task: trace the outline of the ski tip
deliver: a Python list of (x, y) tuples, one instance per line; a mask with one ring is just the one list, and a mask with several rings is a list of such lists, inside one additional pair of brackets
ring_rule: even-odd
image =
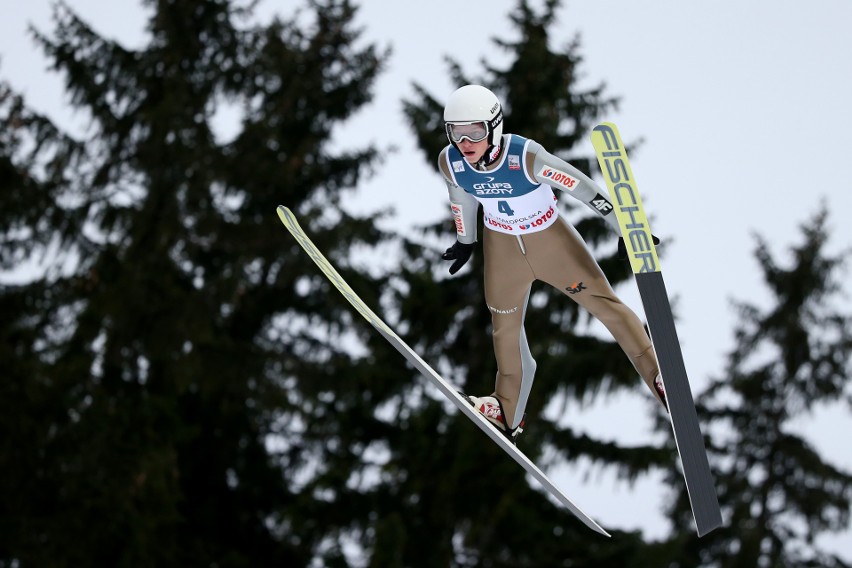
[(277, 214), (279, 218), (285, 225), (295, 223), (295, 217), (291, 210), (285, 206), (279, 205), (276, 209)]

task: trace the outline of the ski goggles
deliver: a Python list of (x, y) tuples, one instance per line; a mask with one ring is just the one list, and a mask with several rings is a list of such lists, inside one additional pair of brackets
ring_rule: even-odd
[(474, 143), (479, 142), (487, 138), (489, 131), (486, 121), (477, 121), (469, 123), (446, 123), (447, 134), (451, 141), (458, 143), (465, 138)]

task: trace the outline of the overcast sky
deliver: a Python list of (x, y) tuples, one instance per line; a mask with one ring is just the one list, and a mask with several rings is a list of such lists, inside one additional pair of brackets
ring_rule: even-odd
[[(667, 286), (676, 303), (679, 334), (694, 393), (700, 392), (710, 376), (721, 376), (736, 317), (730, 306), (731, 298), (769, 308), (770, 300), (753, 256), (754, 232), (768, 239), (779, 262), (788, 262), (787, 248), (801, 239), (799, 226), (815, 215), (822, 200), (829, 206), (829, 251), (836, 253), (852, 244), (852, 224), (842, 217), (852, 211), (852, 179), (843, 173), (851, 155), (852, 102), (852, 3), (845, 0), (757, 0), (613, 2), (566, 2), (551, 30), (556, 50), (580, 34), (585, 87), (606, 82), (609, 95), (622, 97), (621, 108), (604, 119), (617, 123), (625, 141), (646, 141), (630, 158), (654, 231), (664, 242), (662, 265)], [(508, 19), (516, 0), (403, 2), (356, 0), (362, 7), (358, 19), (367, 40), (394, 48), (387, 70), (377, 83), (375, 101), (339, 131), (336, 144), (342, 148), (369, 143), (396, 147), (373, 178), (346, 202), (352, 210), (365, 212), (391, 205), (397, 213), (386, 221), (387, 227), (403, 231), (447, 216), (446, 190), (432, 163), (422, 159), (403, 116), (400, 99), (411, 97), (414, 80), (442, 99), (452, 91), (444, 58), (448, 55), (458, 60), (469, 75), (476, 75), (483, 56), (496, 66), (508, 60), (490, 38), (518, 39)], [(60, 77), (47, 73), (47, 62), (26, 34), (26, 24), (50, 31), (50, 3), (46, 0), (0, 0), (0, 77), (24, 93), (29, 104), (70, 128), (79, 127), (85, 118), (70, 112)], [(641, 528), (654, 538), (669, 530), (660, 512), (662, 493), (653, 475), (631, 486), (583, 465), (555, 473), (569, 496), (607, 528)], [(570, 424), (624, 443), (641, 443), (669, 433), (652, 432), (647, 393), (637, 382), (636, 393), (609, 398), (589, 408), (571, 408)], [(68, 0), (68, 4), (101, 33), (134, 48), (144, 44), (145, 15), (139, 0)], [(847, 407), (822, 408), (798, 424), (825, 458), (852, 472), (852, 447), (846, 434), (852, 425)], [(821, 543), (852, 561), (852, 533), (824, 538)], [(260, 0), (260, 14), (290, 13), (294, 1)], [(642, 307), (634, 286), (623, 286), (616, 291), (641, 315)], [(505, 131), (524, 134), (522, 117), (513, 117)], [(848, 283), (840, 309), (852, 313)], [(228, 135), (228, 117), (223, 114), (223, 135)], [(441, 37), (441, 50), (432, 48)], [(270, 210), (271, 231), (276, 219)], [(590, 142), (582, 151), (592, 154)]]

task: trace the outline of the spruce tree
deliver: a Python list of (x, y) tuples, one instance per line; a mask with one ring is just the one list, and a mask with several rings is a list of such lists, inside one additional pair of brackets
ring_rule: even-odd
[[(758, 236), (755, 256), (769, 292), (768, 306), (743, 301), (735, 304), (740, 320), (734, 332), (735, 343), (722, 378), (714, 379), (699, 399), (699, 413), (703, 421), (725, 523), (723, 527), (698, 540), (692, 532), (688, 502), (684, 492), (680, 492), (670, 511), (675, 530), (670, 543), (672, 566), (701, 566), (726, 568), (765, 567), (849, 567), (848, 562), (820, 549), (815, 540), (821, 533), (848, 530), (852, 497), (852, 473), (834, 465), (834, 457), (822, 455), (795, 426), (831, 404), (848, 404), (852, 369), (852, 318), (838, 309), (842, 282), (841, 271), (849, 251), (832, 256), (828, 253), (827, 212), (823, 209), (801, 227), (802, 243), (790, 247), (790, 266), (784, 266), (774, 259), (768, 241)], [(679, 483), (677, 471), (671, 473), (672, 484)]]
[[(332, 129), (371, 99), (372, 85), (387, 56), (374, 45), (363, 45), (354, 23), (356, 8), (347, 0), (311, 0), (290, 20), (259, 24), (251, 17), (254, 3), (225, 0), (148, 0), (147, 43), (135, 51), (100, 35), (63, 3), (56, 4), (53, 30), (32, 32), (55, 72), (62, 74), (73, 109), (89, 121), (84, 134), (63, 132), (4, 84), (0, 84), (0, 263), (18, 279), (0, 286), (0, 367), (0, 565), (65, 566), (308, 565), (313, 559), (340, 560), (339, 532), (354, 525), (348, 507), (365, 516), (346, 480), (362, 468), (363, 431), (376, 426), (364, 413), (364, 381), (375, 380), (371, 362), (357, 354), (367, 326), (353, 319), (343, 302), (329, 301), (328, 288), (277, 220), (274, 207), (283, 202), (295, 210), (323, 249), (362, 290), (375, 290), (377, 277), (355, 269), (347, 260), (353, 247), (369, 248), (383, 237), (369, 218), (354, 218), (339, 207), (342, 192), (356, 186), (377, 160), (376, 147), (330, 151)], [(212, 120), (223, 103), (240, 110), (241, 120), (232, 138), (218, 140)], [(375, 305), (379, 293), (364, 294)]]

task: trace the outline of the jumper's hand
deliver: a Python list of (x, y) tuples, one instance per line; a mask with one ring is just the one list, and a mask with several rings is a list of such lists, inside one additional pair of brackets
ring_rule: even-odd
[(475, 245), (474, 243), (466, 244), (457, 241), (453, 245), (444, 252), (442, 256), (443, 260), (452, 260), (456, 261), (449, 267), (449, 274), (454, 275), (468, 261), (470, 257)]
[[(618, 242), (618, 247), (617, 258), (623, 260), (628, 258), (628, 253), (626, 245), (624, 241), (623, 237), (619, 237)], [(652, 238), (654, 245), (660, 244), (660, 239), (652, 234)]]

